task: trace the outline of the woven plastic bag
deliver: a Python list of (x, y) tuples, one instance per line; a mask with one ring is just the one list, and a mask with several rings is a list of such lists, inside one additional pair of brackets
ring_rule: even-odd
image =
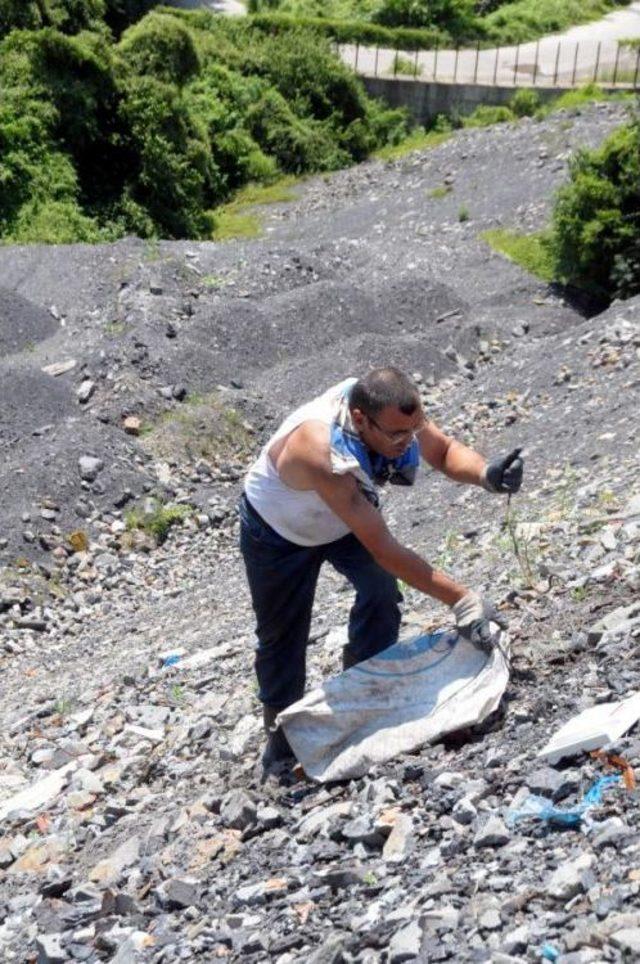
[(497, 645), (488, 656), (452, 631), (442, 631), (403, 640), (325, 683), (282, 712), (277, 718), (307, 776), (321, 782), (346, 779), (363, 775), (373, 766), (414, 750), (451, 732), (480, 722), (498, 707), (509, 678), (508, 649), (504, 634), (496, 634)]

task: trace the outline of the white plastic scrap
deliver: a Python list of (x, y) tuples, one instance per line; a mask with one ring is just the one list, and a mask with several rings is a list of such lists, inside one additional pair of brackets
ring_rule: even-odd
[(600, 748), (617, 740), (630, 729), (640, 718), (640, 693), (635, 692), (622, 701), (599, 704), (589, 708), (571, 719), (558, 730), (538, 754), (553, 765), (565, 757)]

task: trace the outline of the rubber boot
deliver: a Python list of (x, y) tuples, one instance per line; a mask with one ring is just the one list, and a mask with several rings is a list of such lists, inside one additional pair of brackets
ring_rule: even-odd
[(342, 663), (343, 671), (347, 670), (358, 664), (360, 660), (356, 658), (350, 650), (348, 646), (344, 646), (342, 650)]
[(281, 727), (276, 727), (276, 718), (281, 710), (272, 706), (263, 705), (263, 720), (265, 732), (267, 736), (267, 742), (262, 758), (262, 765), (265, 773), (291, 766), (295, 763), (295, 756)]

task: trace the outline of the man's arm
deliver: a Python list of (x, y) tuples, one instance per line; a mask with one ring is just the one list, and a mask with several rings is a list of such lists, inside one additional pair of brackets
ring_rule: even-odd
[(451, 479), (458, 482), (479, 485), (483, 485), (483, 477), (486, 461), (481, 455), (470, 448), (446, 435), (432, 421), (427, 421), (424, 427), (417, 435), (422, 458), (434, 468), (442, 472)]
[(340, 476), (332, 474), (325, 466), (316, 464), (311, 469), (314, 488), (331, 509), (344, 521), (381, 567), (408, 584), (449, 606), (453, 605), (468, 594), (469, 590), (429, 564), (416, 553), (399, 543), (390, 532), (380, 512), (368, 502), (361, 492), (354, 477), (350, 474)]

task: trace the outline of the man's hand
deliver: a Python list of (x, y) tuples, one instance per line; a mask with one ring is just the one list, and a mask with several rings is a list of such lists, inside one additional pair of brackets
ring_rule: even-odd
[(456, 628), (461, 636), (486, 653), (490, 653), (494, 645), (490, 622), (494, 622), (504, 629), (507, 627), (507, 621), (503, 614), (499, 613), (491, 601), (474, 592), (470, 592), (451, 607), (456, 619)]
[(503, 494), (513, 494), (518, 492), (521, 486), (523, 475), (523, 459), (521, 455), (522, 448), (516, 448), (510, 454), (492, 459), (486, 465), (481, 478), (481, 484), (488, 492)]

